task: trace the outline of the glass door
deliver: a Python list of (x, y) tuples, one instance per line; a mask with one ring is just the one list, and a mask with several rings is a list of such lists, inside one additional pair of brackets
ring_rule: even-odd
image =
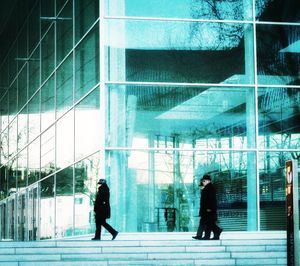
[(26, 191), (24, 191), (19, 194), (18, 195), (18, 199), (17, 210), (18, 208), (17, 215), (17, 223), (18, 235), (17, 237), (19, 241), (22, 241), (27, 240), (26, 231), (26, 217), (27, 219), (26, 210)]
[(8, 207), (7, 212), (7, 216), (6, 233), (6, 238), (9, 239), (15, 240), (15, 231), (16, 233), (15, 226), (15, 208), (16, 210), (15, 203), (15, 195), (14, 195), (10, 197), (9, 196), (7, 203)]
[(3, 239), (5, 239), (5, 228), (6, 222), (5, 224), (6, 216), (6, 202), (2, 202), (1, 204), (0, 202), (0, 242)]
[(38, 189), (38, 185), (36, 185), (34, 186), (29, 188), (28, 191), (28, 241), (37, 240), (38, 236)]

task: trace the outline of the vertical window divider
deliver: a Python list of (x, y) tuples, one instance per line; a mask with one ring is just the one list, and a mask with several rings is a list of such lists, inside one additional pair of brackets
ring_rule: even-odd
[(104, 23), (105, 17), (104, 19), (105, 11), (104, 12), (105, 5), (105, 1), (103, 0), (99, 0), (99, 18), (100, 16), (99, 23), (99, 54), (100, 88), (100, 122), (102, 130), (102, 136), (100, 136), (101, 140), (100, 141), (100, 176), (104, 178), (105, 178), (106, 175), (105, 170), (106, 172), (105, 165), (105, 138), (106, 134), (105, 121), (105, 114), (106, 110), (105, 97), (106, 93), (105, 84), (105, 42), (104, 44), (105, 27)]
[(256, 164), (256, 187), (257, 193), (256, 191), (257, 215), (257, 231), (260, 231), (260, 197), (259, 176), (259, 158), (258, 143), (259, 139), (258, 134), (258, 87), (257, 66), (257, 50), (256, 41), (257, 43), (256, 36), (256, 11), (255, 0), (252, 0), (252, 6), (253, 12), (252, 10), (253, 28), (253, 34), (254, 42), (253, 40), (254, 58), (254, 86), (255, 112), (255, 142)]

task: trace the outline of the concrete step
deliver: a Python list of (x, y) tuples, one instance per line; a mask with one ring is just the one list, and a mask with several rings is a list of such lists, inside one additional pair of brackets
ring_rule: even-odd
[(255, 233), (238, 233), (222, 234), (221, 240), (198, 241), (192, 239), (192, 233), (142, 233), (140, 234), (120, 233), (115, 241), (110, 240), (110, 235), (104, 235), (103, 241), (90, 241), (91, 235), (78, 238), (29, 242), (0, 241), (0, 266), (43, 266), (48, 265), (59, 266), (130, 265), (231, 265), (239, 266), (246, 265), (275, 265), (279, 266), (286, 265), (286, 244), (285, 235), (281, 233)]

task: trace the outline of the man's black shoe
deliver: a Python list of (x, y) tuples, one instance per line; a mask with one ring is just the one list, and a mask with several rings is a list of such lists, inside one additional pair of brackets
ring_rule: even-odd
[(217, 235), (212, 238), (212, 240), (219, 240), (220, 238), (220, 236), (223, 230), (220, 228)]
[(100, 240), (100, 238), (94, 238), (96, 237), (92, 238), (90, 239), (92, 240)]
[(113, 240), (117, 237), (118, 233), (117, 230), (113, 235), (112, 240)]
[(202, 238), (198, 236), (192, 236), (192, 238), (197, 240), (201, 240)]

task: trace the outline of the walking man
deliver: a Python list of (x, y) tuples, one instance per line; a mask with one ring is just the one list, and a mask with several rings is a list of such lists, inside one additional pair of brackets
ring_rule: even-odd
[(101, 226), (103, 226), (112, 236), (112, 240), (114, 240), (118, 234), (118, 231), (117, 231), (109, 225), (106, 221), (106, 219), (110, 218), (110, 204), (109, 200), (110, 196), (109, 188), (107, 184), (105, 179), (100, 179), (98, 183), (99, 184), (98, 191), (96, 195), (96, 199), (94, 205), (94, 209), (96, 224), (96, 230), (94, 238), (91, 239), (94, 240), (101, 240)]
[[(193, 236), (194, 239), (201, 240), (201, 239), (205, 240), (209, 240), (211, 232), (212, 230), (214, 235), (212, 239), (216, 240), (220, 239), (220, 235), (222, 231), (220, 227), (216, 225), (217, 217), (217, 206), (216, 191), (211, 181), (210, 175), (205, 174), (201, 180), (203, 187), (201, 192), (200, 207), (199, 215), (200, 217), (200, 221), (196, 236)], [(204, 238), (202, 235), (203, 231), (205, 231)]]

